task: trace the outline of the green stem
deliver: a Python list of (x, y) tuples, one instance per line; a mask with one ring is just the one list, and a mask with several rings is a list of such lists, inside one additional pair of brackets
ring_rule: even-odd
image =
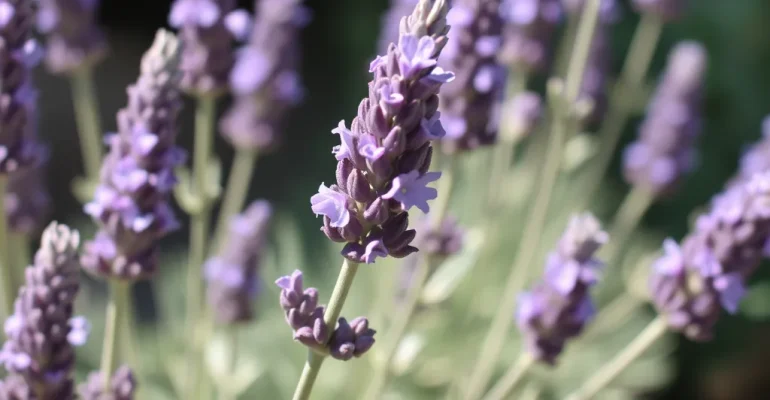
[[(229, 350), (230, 352), (230, 362), (228, 376), (232, 376), (236, 372), (238, 349), (238, 334), (237, 327), (231, 325), (227, 330), (230, 342)], [(237, 396), (231, 388), (231, 386), (223, 383), (219, 385), (218, 389), (219, 395), (219, 400), (236, 400)]]
[(667, 326), (666, 322), (662, 316), (658, 316), (626, 347), (611, 360), (590, 377), (580, 388), (567, 397), (568, 400), (586, 400), (593, 399), (598, 393), (615, 379), (630, 365), (638, 358), (653, 344), (666, 333)]
[(120, 357), (126, 361), (138, 376), (141, 372), (141, 367), (139, 363), (139, 352), (137, 344), (137, 339), (135, 315), (135, 310), (132, 293), (133, 284), (128, 283), (125, 292), (121, 294), (126, 297), (122, 301), (125, 307), (121, 314), (119, 322), (119, 328), (121, 333), (121, 340)]
[(227, 231), (230, 218), (238, 213), (243, 209), (257, 158), (257, 152), (246, 150), (237, 150), (235, 156), (230, 174), (226, 185), (226, 189), (215, 230), (213, 246), (214, 250), (222, 242)]
[[(331, 331), (335, 328), (341, 311), (354, 280), (359, 264), (346, 259), (342, 265), (341, 270), (334, 288), (329, 302), (324, 314), (324, 321)], [(293, 400), (305, 400), (309, 399), (314, 383), (322, 365), (325, 356), (319, 354), (309, 349), (307, 360), (296, 388), (293, 396)]]
[(493, 387), (484, 398), (486, 400), (497, 400), (509, 398), (510, 395), (517, 385), (526, 374), (529, 369), (534, 363), (534, 359), (528, 354), (522, 354), (517, 360), (506, 372), (502, 378)]
[(7, 217), (5, 211), (5, 202), (8, 179), (7, 175), (0, 177), (0, 267), (2, 270), (0, 274), (0, 289), (3, 293), (3, 317), (6, 318), (12, 314), (15, 295), (13, 288), (13, 275), (12, 271), (13, 267), (12, 263), (14, 259), (11, 254), (12, 249), (8, 242), (9, 236), (9, 229)]
[(611, 226), (610, 233), (611, 241), (607, 249), (607, 259), (613, 267), (616, 265), (624, 247), (631, 234), (638, 225), (647, 210), (652, 203), (654, 197), (649, 191), (637, 186), (632, 189), (625, 198), (617, 212)]
[(108, 280), (109, 297), (106, 312), (104, 337), (101, 358), (101, 371), (104, 382), (104, 388), (109, 387), (111, 377), (116, 365), (116, 357), (118, 342), (118, 324), (125, 309), (126, 295), (128, 288), (128, 284), (117, 280)]
[(203, 281), (202, 276), (202, 266), (204, 262), (209, 244), (208, 240), (211, 206), (212, 201), (208, 192), (209, 184), (209, 164), (213, 150), (214, 128), (216, 109), (216, 99), (212, 97), (202, 97), (198, 99), (195, 118), (195, 130), (193, 160), (193, 182), (192, 189), (201, 207), (191, 215), (189, 262), (186, 280), (187, 301), (186, 316), (186, 323), (188, 334), (191, 340), (188, 358), (188, 387), (189, 392), (187, 398), (191, 399), (196, 398), (199, 393), (198, 388), (205, 376), (200, 371), (199, 326), (202, 304)]
[(564, 87), (563, 96), (553, 102), (555, 114), (549, 147), (531, 212), (528, 217), (524, 232), (526, 232), (519, 244), (518, 251), (498, 307), (472, 372), (465, 399), (470, 400), (478, 399), (482, 395), (493, 372), (512, 321), (511, 316), (517, 294), (526, 282), (528, 273), (537, 253), (545, 224), (552, 193), (558, 175), (560, 162), (563, 155), (564, 141), (568, 134), (568, 129), (574, 116), (572, 108), (577, 98), (584, 73), (590, 47), (598, 21), (600, 0), (589, 0), (585, 4), (579, 25), (573, 53), (569, 65), (568, 75)]
[(23, 285), (25, 280), (24, 271), (31, 261), (30, 256), (29, 239), (27, 235), (10, 231), (9, 234), (9, 245), (15, 250), (9, 255), (14, 258), (8, 262), (10, 262), (10, 277), (12, 293), (17, 293), (18, 289)]
[(92, 69), (88, 67), (79, 69), (71, 76), (71, 81), (74, 110), (78, 129), (86, 179), (86, 183), (93, 187), (99, 179), (99, 172), (103, 155), (103, 149), (101, 125), (99, 114), (99, 105), (93, 83)]
[(580, 208), (584, 208), (587, 203), (591, 200), (594, 193), (599, 186), (608, 168), (625, 126), (631, 113), (631, 102), (628, 98), (632, 98), (640, 92), (662, 30), (662, 20), (649, 13), (644, 13), (636, 30), (620, 76), (615, 86), (610, 93), (611, 98), (609, 102), (610, 107), (599, 132), (599, 149), (595, 163), (591, 170), (587, 190), (583, 191), (585, 197)]

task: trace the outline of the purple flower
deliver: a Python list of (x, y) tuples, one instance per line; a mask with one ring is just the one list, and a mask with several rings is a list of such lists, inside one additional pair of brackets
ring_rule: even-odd
[(331, 241), (346, 243), (341, 253), (351, 261), (373, 263), (377, 257), (403, 257), (418, 250), (410, 244), (416, 232), (408, 229), (408, 209), (415, 206), (427, 212), (429, 200), (436, 198), (436, 190), (425, 186), (439, 178), (439, 173), (429, 172), (433, 149), (429, 140), (446, 134), (440, 121), (438, 92), (444, 83), (452, 81), (454, 75), (436, 67), (438, 55), (446, 44), (448, 28), (446, 21), (447, 5), (445, 1), (424, 0), (417, 5), (412, 15), (402, 20), (399, 45), (391, 44), (385, 56), (379, 56), (369, 65), (373, 78), (369, 85), (369, 96), (361, 101), (357, 113), (348, 130), (343, 120), (332, 132), (340, 135), (340, 144), (332, 150), (337, 160), (336, 184), (328, 188), (323, 185), (311, 199), (312, 211), (318, 215), (324, 215), (323, 231)]
[(332, 188), (328, 188), (322, 183), (319, 188), (319, 192), (311, 197), (311, 208), (316, 215), (322, 215), (329, 219), (331, 227), (344, 227), (350, 222), (350, 213), (347, 207), (347, 203), (348, 197), (343, 193), (336, 191)]
[(437, 190), (433, 188), (428, 188), (427, 184), (437, 180), (441, 177), (441, 172), (430, 172), (420, 175), (416, 170), (400, 175), (393, 179), (392, 188), (385, 194), (382, 197), (386, 199), (394, 199), (400, 202), (403, 209), (408, 211), (413, 205), (425, 213), (429, 213), (429, 206), (427, 201), (437, 198)]
[(447, 16), (453, 27), (449, 34), (447, 46), (440, 61), (442, 66), (455, 72), (455, 79), (443, 88), (440, 96), (442, 117), (452, 121), (451, 133), (442, 140), (442, 150), (450, 153), (469, 150), (482, 146), (491, 145), (496, 141), (498, 124), (495, 119), (505, 84), (505, 70), (496, 59), (502, 40), (503, 21), (500, 12), (501, 0), (462, 0), (454, 3)]
[(683, 175), (692, 168), (695, 158), (694, 144), (700, 129), (701, 95), (706, 66), (706, 51), (700, 44), (693, 42), (684, 42), (676, 46), (671, 52), (665, 74), (648, 108), (647, 117), (639, 129), (639, 139), (631, 144), (624, 152), (624, 175), (629, 183), (643, 187), (656, 195), (670, 194), (678, 185)]
[(77, 250), (79, 243), (79, 234), (65, 226), (53, 223), (43, 232), (40, 248), (35, 255), (33, 265), (26, 269), (24, 286), (20, 290), (14, 306), (14, 312), (5, 323), (5, 332), (7, 339), (0, 352), (0, 360), (13, 378), (18, 376), (16, 384), (26, 386), (31, 396), (26, 398), (44, 399), (53, 398), (73, 398), (74, 392), (72, 376), (75, 362), (73, 345), (83, 344), (82, 331), (87, 328), (87, 321), (72, 317), (75, 298), (79, 289), (79, 270)]
[(653, 301), (658, 310), (667, 320), (671, 329), (681, 332), (691, 339), (701, 341), (709, 340), (713, 335), (713, 328), (720, 316), (722, 307), (730, 313), (735, 313), (745, 293), (746, 280), (754, 273), (764, 256), (770, 237), (770, 174), (763, 172), (755, 175), (749, 180), (732, 185), (713, 199), (709, 212), (698, 217), (695, 228), (682, 242), (681, 247), (669, 238), (664, 243), (664, 254), (654, 263), (650, 283)]
[(503, 31), (503, 44), (498, 56), (501, 63), (515, 68), (524, 72), (542, 72), (546, 70), (550, 62), (552, 41), (556, 29), (561, 20), (563, 15), (561, 0), (503, 0), (500, 9), (505, 24)]
[[(10, 175), (5, 196), (5, 211), (10, 227), (14, 232), (25, 235), (37, 235), (51, 214), (51, 197), (46, 186), (44, 163), (20, 169)], [(47, 161), (47, 157), (40, 160)]]
[(117, 114), (119, 133), (108, 138), (110, 149), (102, 167), (100, 184), (96, 190), (94, 200), (85, 206), (85, 210), (101, 227), (94, 240), (86, 243), (82, 260), (83, 266), (88, 272), (102, 276), (133, 280), (152, 276), (157, 268), (158, 240), (179, 227), (169, 203), (169, 194), (176, 182), (173, 169), (184, 160), (183, 151), (174, 145), (177, 132), (176, 119), (182, 105), (177, 86), (179, 79), (175, 73), (178, 60), (179, 43), (172, 34), (161, 30), (142, 60), (141, 73), (136, 83), (128, 88), (128, 105)]
[(222, 134), (236, 149), (262, 152), (272, 150), (280, 141), (282, 125), (285, 114), (303, 99), (303, 90), (299, 75), (300, 51), (299, 32), (308, 19), (299, 17), (308, 13), (300, 0), (262, 0), (256, 2), (256, 16), (252, 25), (246, 13), (242, 10), (230, 13), (226, 21), (235, 21), (239, 27), (238, 32), (250, 27), (250, 33), (247, 45), (237, 52), (234, 65), (229, 77), (230, 85), (235, 96), (233, 104), (223, 117), (220, 123)]
[(218, 255), (208, 260), (204, 266), (205, 276), (208, 282), (207, 293), (208, 302), (215, 311), (216, 318), (219, 322), (227, 324), (252, 321), (254, 314), (252, 303), (259, 287), (259, 268), (265, 248), (267, 232), (273, 209), (267, 201), (260, 200), (252, 203), (243, 213), (233, 217), (229, 224), (230, 231)]
[(89, 68), (104, 58), (108, 50), (106, 38), (101, 29), (96, 23), (99, 0), (40, 0), (37, 15), (37, 23), (38, 29), (47, 35), (47, 46), (46, 63), (49, 70), (55, 73), (64, 73), (71, 74), (82, 68)]
[(551, 364), (555, 363), (567, 340), (579, 335), (585, 325), (595, 312), (589, 294), (589, 288), (598, 281), (598, 270), (602, 264), (594, 256), (600, 246), (608, 241), (608, 234), (602, 230), (598, 220), (590, 214), (583, 214), (572, 218), (555, 251), (550, 253), (546, 266), (544, 281), (535, 286), (533, 290), (520, 296), (517, 317), (518, 324), (524, 335), (527, 349), (536, 359)]
[(137, 382), (131, 369), (126, 366), (120, 366), (114, 373), (110, 381), (110, 387), (105, 390), (103, 376), (101, 372), (93, 372), (88, 375), (86, 382), (80, 385), (78, 390), (80, 395), (83, 400), (101, 400), (105, 399), (116, 400), (132, 400), (134, 399), (137, 386)]

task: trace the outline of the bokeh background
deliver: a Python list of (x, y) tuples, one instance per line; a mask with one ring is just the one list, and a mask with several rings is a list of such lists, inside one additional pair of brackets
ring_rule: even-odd
[[(679, 238), (686, 232), (689, 213), (708, 199), (734, 171), (743, 147), (759, 138), (761, 120), (770, 110), (770, 5), (767, 0), (693, 0), (689, 14), (681, 21), (666, 27), (650, 75), (658, 75), (671, 44), (683, 39), (699, 40), (708, 48), (710, 60), (706, 91), (704, 132), (700, 141), (700, 165), (676, 197), (656, 204), (644, 220), (645, 227)], [(329, 132), (339, 120), (353, 118), (359, 100), (365, 93), (368, 76), (365, 67), (375, 52), (381, 17), (389, 0), (311, 0), (306, 3), (314, 12), (313, 21), (303, 32), (303, 77), (307, 90), (307, 100), (290, 114), (281, 151), (260, 158), (250, 198), (265, 197), (298, 219), (306, 242), (313, 246), (323, 246), (325, 240), (308, 206), (308, 199), (320, 182), (333, 180), (334, 162), (328, 151), (336, 140)], [(770, 303), (757, 305), (750, 295), (748, 307), (738, 316), (727, 316), (720, 322), (716, 340), (707, 344), (693, 344), (682, 340), (676, 355), (678, 362), (678, 376), (671, 388), (654, 396), (661, 398), (759, 399), (770, 398), (770, 324)], [(96, 77), (104, 129), (115, 129), (114, 114), (125, 102), (125, 87), (136, 78), (139, 57), (150, 42), (156, 29), (165, 25), (170, 1), (134, 0), (103, 0), (101, 16), (109, 37), (112, 53), (108, 60), (97, 68)], [(67, 81), (41, 72), (38, 81), (41, 91), (41, 136), (52, 145), (52, 158), (49, 170), (49, 184), (54, 197), (55, 218), (62, 221), (80, 219), (82, 209), (71, 194), (70, 183), (80, 172), (79, 151)], [(615, 72), (619, 69), (637, 19), (624, 1), (625, 14), (613, 35)], [(613, 197), (626, 189), (615, 167), (605, 187), (609, 192), (596, 195)], [(140, 305), (140, 315), (150, 319), (147, 287), (138, 287), (135, 295)], [(189, 149), (192, 139), (189, 107), (180, 136), (183, 146)], [(754, 282), (753, 293), (770, 290), (770, 274), (761, 272)], [(226, 168), (229, 164), (231, 149), (219, 139), (216, 146)], [(188, 236), (182, 229), (169, 240), (184, 242)], [(635, 122), (628, 126), (625, 137), (630, 140), (635, 130)], [(241, 6), (251, 9), (254, 2), (241, 0)]]

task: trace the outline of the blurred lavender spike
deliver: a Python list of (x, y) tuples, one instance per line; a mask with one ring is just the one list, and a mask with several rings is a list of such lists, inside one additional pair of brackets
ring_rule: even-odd
[(289, 108), (298, 104), (304, 95), (298, 70), (300, 58), (299, 39), (299, 31), (309, 20), (309, 11), (301, 4), (301, 0), (262, 0), (257, 2), (257, 13), (248, 44), (238, 52), (234, 67), (230, 75), (230, 84), (235, 95), (234, 103), (219, 124), (223, 135), (236, 149), (262, 152), (272, 149), (279, 141), (280, 124)]
[(98, 15), (99, 0), (38, 0), (39, 6), (37, 13), (37, 26), (40, 31), (47, 35), (47, 44), (46, 63), (49, 70), (54, 73), (64, 73), (69, 74), (81, 68), (88, 68), (104, 58), (108, 50), (108, 45), (104, 34), (96, 22)]
[(318, 305), (318, 290), (314, 288), (304, 289), (302, 271), (296, 270), (289, 276), (284, 276), (276, 280), (276, 285), (281, 289), (280, 304), (284, 310), (287, 324), (293, 329), (295, 340), (316, 351), (330, 355), (334, 358), (345, 361), (361, 356), (373, 346), (375, 331), (369, 328), (367, 318), (359, 317), (348, 323), (346, 319), (342, 317), (338, 319), (338, 326), (332, 332), (324, 321), (324, 306)]
[(132, 400), (134, 399), (137, 386), (137, 382), (131, 369), (126, 366), (121, 366), (114, 372), (110, 382), (110, 388), (106, 392), (104, 389), (104, 380), (101, 372), (93, 372), (88, 375), (86, 382), (80, 385), (78, 390), (82, 400)]
[(47, 189), (45, 176), (45, 169), (43, 165), (36, 165), (21, 169), (10, 175), (5, 200), (5, 210), (9, 225), (13, 232), (29, 236), (38, 234), (51, 214), (51, 196)]
[(390, 0), (390, 7), (381, 18), (381, 28), (378, 47), (378, 54), (383, 54), (387, 53), (389, 45), (398, 42), (400, 22), (404, 15), (409, 15), (414, 9), (419, 0)]
[(94, 239), (86, 243), (82, 259), (83, 267), (90, 273), (101, 276), (132, 280), (151, 277), (157, 269), (158, 241), (176, 228), (178, 224), (169, 202), (170, 193), (176, 183), (174, 168), (184, 160), (184, 151), (174, 145), (177, 133), (177, 116), (182, 106), (178, 89), (179, 75), (177, 71), (180, 43), (172, 33), (160, 29), (151, 47), (142, 58), (140, 75), (136, 83), (128, 87), (128, 105), (117, 114), (119, 132), (109, 137), (110, 152), (105, 158), (101, 173), (101, 180), (93, 201), (85, 205), (85, 210), (101, 228)]
[(652, 14), (665, 21), (670, 21), (679, 19), (685, 12), (689, 2), (689, 0), (633, 0), (632, 2), (635, 9), (639, 11), (639, 12)]
[(567, 340), (579, 335), (586, 324), (594, 316), (594, 307), (589, 294), (589, 288), (597, 282), (602, 264), (594, 255), (608, 239), (607, 233), (601, 230), (600, 222), (591, 214), (587, 213), (572, 218), (555, 251), (548, 255), (543, 283), (537, 284), (533, 290), (520, 296), (517, 315), (518, 325), (524, 336), (527, 349), (535, 359), (554, 365), (557, 357), (562, 351)]
[(584, 102), (590, 105), (590, 111), (581, 122), (589, 126), (594, 126), (598, 124), (603, 120), (608, 104), (608, 97), (609, 85), (608, 81), (611, 68), (610, 37), (611, 26), (604, 22), (598, 24), (595, 32), (586, 66), (585, 72), (577, 102)]
[(449, 153), (473, 149), (482, 146), (493, 144), (497, 140), (498, 122), (495, 116), (499, 115), (499, 108), (505, 84), (505, 69), (497, 62), (496, 57), (501, 46), (502, 20), (499, 13), (502, 0), (457, 0), (447, 15), (448, 21), (452, 27), (439, 65), (446, 70), (452, 70), (456, 75), (454, 81), (445, 85), (440, 96), (440, 111), (446, 134), (441, 142), (443, 150)]
[(757, 173), (764, 172), (770, 170), (770, 115), (763, 120), (762, 127), (762, 134), (763, 138), (759, 141), (751, 146), (743, 155), (740, 160), (740, 164), (738, 174), (731, 180), (731, 184), (747, 181)]
[(695, 141), (700, 131), (701, 119), (701, 96), (707, 63), (707, 55), (703, 46), (695, 42), (684, 42), (677, 45), (670, 54), (665, 73), (649, 106), (646, 117), (639, 129), (639, 138), (626, 148), (623, 156), (625, 177), (630, 184), (640, 186), (654, 195), (665, 195), (675, 190), (684, 174), (692, 169), (696, 158)]
[(235, 39), (241, 39), (247, 36), (249, 24), (244, 22), (244, 11), (235, 11), (236, 0), (174, 0), (169, 15), (169, 25), (179, 30), (179, 38), (184, 43), (179, 68), (182, 73), (180, 85), (184, 91), (197, 96), (218, 96), (228, 91), (230, 74), (235, 61), (235, 57), (232, 46)]
[(709, 212), (697, 218), (694, 230), (683, 239), (681, 246), (671, 239), (664, 241), (664, 255), (654, 263), (650, 283), (653, 301), (660, 313), (665, 316), (671, 329), (682, 333), (692, 340), (704, 341), (712, 339), (714, 326), (718, 320), (722, 308), (734, 314), (745, 294), (745, 282), (753, 274), (767, 250), (770, 237), (770, 172), (762, 172), (754, 175), (751, 179), (733, 186), (713, 198)]
[(220, 323), (229, 324), (251, 321), (254, 316), (253, 301), (260, 287), (259, 272), (261, 261), (265, 248), (269, 224), (272, 214), (272, 208), (267, 201), (261, 200), (252, 203), (243, 213), (231, 218), (229, 235), (223, 245), (223, 250), (204, 264), (204, 274), (208, 283), (207, 292), (208, 301), (215, 313), (216, 318)]
[(445, 217), (441, 224), (436, 230), (431, 226), (432, 222), (430, 218), (426, 216), (420, 220), (415, 241), (420, 247), (425, 255), (432, 255), (442, 257), (448, 257), (458, 253), (462, 248), (465, 237), (465, 230), (460, 226), (455, 218), (451, 216)]
[(540, 73), (546, 71), (550, 64), (552, 49), (552, 43), (556, 28), (563, 18), (563, 10), (560, 0), (503, 0), (500, 11), (505, 23), (503, 33), (503, 44), (498, 56), (501, 63), (524, 73)]
[(445, 0), (422, 0), (415, 8), (413, 13), (401, 20), (399, 43), (390, 45), (386, 56), (379, 56), (369, 65), (374, 77), (369, 86), (369, 96), (361, 101), (357, 115), (348, 128), (343, 120), (332, 133), (339, 135), (340, 143), (332, 151), (338, 161), (335, 184), (328, 187), (322, 184), (318, 193), (311, 197), (311, 209), (317, 215), (323, 215), (323, 232), (333, 241), (347, 243), (342, 250), (342, 255), (355, 262), (375, 263), (376, 258), (390, 256), (401, 258), (418, 250), (410, 244), (415, 236), (415, 230), (408, 230), (408, 210), (414, 206), (427, 213), (429, 209), (428, 201), (437, 198), (437, 190), (426, 186), (441, 177), (439, 172), (428, 172), (432, 156), (431, 140), (443, 137), (445, 133), (438, 114), (439, 100), (437, 95), (442, 85), (453, 80), (455, 75), (437, 66), (437, 59), (446, 42), (447, 27), (446, 16), (448, 7)]
[(43, 54), (41, 47), (33, 37), (34, 9), (36, 1), (30, 0), (14, 0), (0, 3), (0, 61), (0, 174), (7, 174), (21, 168), (37, 163), (42, 155), (41, 148), (30, 131), (34, 129), (36, 111), (37, 93), (32, 81), (32, 71), (39, 62)]
[(25, 270), (25, 281), (14, 305), (14, 313), (5, 321), (5, 332), (7, 339), (0, 353), (0, 360), (10, 374), (0, 391), (13, 398), (13, 394), (27, 393), (26, 399), (74, 399), (74, 386), (72, 377), (75, 360), (74, 345), (84, 344), (82, 340), (70, 340), (75, 337), (82, 338), (85, 333), (77, 333), (76, 329), (87, 329), (87, 324), (72, 324), (74, 301), (79, 289), (79, 268), (77, 254), (80, 234), (64, 225), (51, 223), (43, 233), (40, 248), (35, 255), (34, 264)]

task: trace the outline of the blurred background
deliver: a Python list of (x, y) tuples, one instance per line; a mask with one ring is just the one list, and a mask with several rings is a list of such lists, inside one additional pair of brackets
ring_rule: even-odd
[[(692, 39), (702, 42), (709, 51), (710, 60), (705, 107), (705, 126), (700, 142), (700, 165), (676, 197), (656, 204), (646, 216), (644, 226), (679, 239), (686, 231), (689, 212), (705, 203), (734, 171), (743, 148), (759, 138), (761, 120), (770, 110), (770, 3), (766, 0), (696, 0), (682, 22), (666, 26), (650, 75), (657, 76), (673, 43), (683, 39)], [(350, 120), (354, 115), (358, 101), (366, 94), (367, 66), (375, 51), (381, 16), (388, 6), (388, 0), (311, 0), (306, 3), (314, 12), (313, 20), (303, 33), (303, 77), (307, 90), (307, 100), (290, 115), (281, 151), (260, 158), (250, 198), (262, 197), (273, 201), (279, 209), (293, 214), (310, 249), (326, 246), (326, 239), (318, 230), (319, 223), (310, 212), (308, 199), (322, 181), (332, 181), (335, 162), (328, 152), (336, 140), (329, 132), (340, 119)], [(760, 296), (759, 304), (750, 296), (745, 310), (739, 316), (725, 316), (721, 322), (715, 340), (707, 344), (694, 344), (682, 339), (675, 356), (677, 360), (677, 377), (669, 388), (654, 398), (753, 399), (770, 398), (770, 311), (768, 296)], [(125, 86), (135, 79), (140, 55), (150, 43), (156, 28), (165, 26), (171, 1), (129, 0), (103, 1), (101, 16), (111, 44), (111, 56), (96, 69), (96, 76), (103, 125), (108, 132), (115, 128), (114, 114), (125, 102)], [(41, 136), (53, 146), (52, 158), (49, 170), (49, 182), (55, 205), (55, 218), (61, 221), (82, 220), (81, 208), (70, 192), (70, 181), (80, 173), (79, 151), (67, 81), (47, 74), (40, 68), (38, 82), (41, 89)], [(624, 14), (613, 35), (615, 72), (619, 68), (638, 18), (622, 0)], [(622, 193), (626, 188), (616, 166), (606, 185), (609, 197)], [(182, 145), (189, 149), (192, 139), (192, 118), (188, 107), (180, 137)], [(757, 276), (752, 293), (770, 290), (770, 275), (766, 272)], [(139, 287), (136, 294), (142, 317), (153, 318), (145, 311), (147, 288)], [(225, 167), (229, 166), (231, 149), (219, 138), (217, 146)], [(183, 229), (169, 239), (183, 244), (188, 237)], [(635, 132), (635, 122), (628, 126), (624, 139), (629, 140)], [(253, 9), (253, 1), (240, 1), (242, 7)], [(309, 264), (308, 269), (324, 267)]]

